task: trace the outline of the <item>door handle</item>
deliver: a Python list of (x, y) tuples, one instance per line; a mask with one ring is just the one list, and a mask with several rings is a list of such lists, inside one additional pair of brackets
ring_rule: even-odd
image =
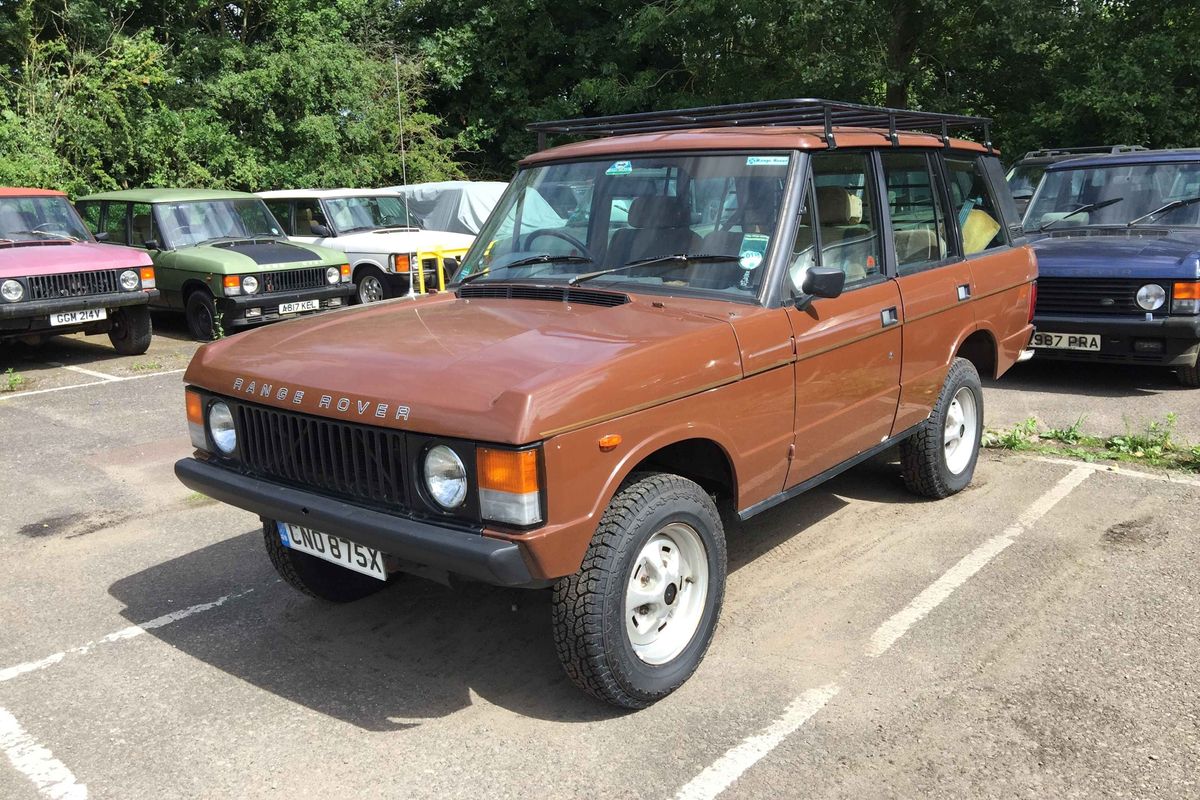
[(957, 295), (959, 301), (964, 301), (969, 299), (971, 295), (971, 288), (969, 283), (965, 284), (957, 285)]
[(898, 323), (898, 315), (896, 307), (890, 307), (882, 310), (881, 317), (882, 327), (888, 327)]

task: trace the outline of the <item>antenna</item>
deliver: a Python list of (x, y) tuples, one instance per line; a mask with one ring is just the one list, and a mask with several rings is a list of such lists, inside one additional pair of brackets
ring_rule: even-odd
[[(402, 185), (407, 189), (406, 151), (405, 145), (403, 100), (400, 89), (400, 74), (398, 53), (394, 52), (394, 64), (395, 84), (399, 129), (399, 139), (402, 169)], [(404, 190), (403, 195), (406, 220), (406, 225), (412, 225), (412, 220), (410, 212), (408, 192)], [(410, 261), (409, 268), (409, 296), (414, 296), (416, 287), (414, 283), (413, 265)], [(417, 268), (424, 270), (418, 263)], [(422, 270), (421, 274), (422, 282), (424, 276)]]

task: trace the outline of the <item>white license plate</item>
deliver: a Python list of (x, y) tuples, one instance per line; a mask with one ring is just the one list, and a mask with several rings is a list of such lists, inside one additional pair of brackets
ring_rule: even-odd
[(1032, 348), (1061, 349), (1087, 351), (1101, 351), (1100, 335), (1093, 334), (1059, 333), (1047, 332), (1035, 332), (1032, 342)]
[(102, 320), (106, 319), (107, 315), (104, 308), (88, 309), (77, 311), (52, 313), (49, 318), (49, 321), (52, 326), (70, 325)]
[(299, 312), (319, 309), (320, 305), (320, 300), (310, 300), (287, 303), (280, 303), (279, 310), (279, 314), (297, 313)]
[(383, 555), (381, 551), (338, 537), (288, 523), (277, 522), (277, 529), (283, 544), (288, 547), (314, 556), (354, 571), (386, 581), (387, 573), (383, 563)]

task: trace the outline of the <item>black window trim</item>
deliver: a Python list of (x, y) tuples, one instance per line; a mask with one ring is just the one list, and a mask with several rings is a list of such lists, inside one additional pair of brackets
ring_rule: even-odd
[[(951, 225), (947, 222), (948, 255), (942, 259), (906, 265), (907, 271), (901, 275), (899, 262), (894, 245), (894, 230), (891, 223), (890, 207), (886, 207), (887, 216), (888, 246), (897, 279), (960, 263), (966, 260), (957, 252), (961, 251), (957, 242), (957, 224)], [(941, 151), (933, 148), (902, 148), (898, 149), (875, 150), (880, 169), (881, 189), (886, 193), (886, 174), (883, 169), (882, 154), (905, 154), (912, 153), (925, 154), (927, 167), (930, 171), (933, 191), (937, 192), (942, 202), (943, 216), (950, 205), (945, 183), (941, 171), (943, 167), (939, 160), (937, 168), (930, 165), (928, 159), (930, 155), (939, 156)], [(955, 245), (953, 248), (949, 246), (952, 240)]]
[[(881, 243), (879, 273), (874, 277), (846, 286), (844, 292), (852, 291), (882, 283), (895, 277), (889, 266), (884, 241), (892, 238), (884, 233), (887, 229), (881, 227), (879, 184), (876, 178), (879, 171), (873, 153), (877, 152), (877, 148), (841, 148), (834, 150), (815, 151), (809, 154), (808, 186), (812, 191), (814, 212), (811, 217), (813, 223), (815, 252), (814, 265), (823, 266), (824, 248), (821, 241), (819, 207), (816, 193), (815, 176), (815, 167), (818, 159), (826, 155), (849, 155), (862, 154), (867, 173), (864, 177), (864, 190), (871, 204), (872, 220), (876, 222), (876, 232)], [(785, 279), (789, 278), (785, 272)]]

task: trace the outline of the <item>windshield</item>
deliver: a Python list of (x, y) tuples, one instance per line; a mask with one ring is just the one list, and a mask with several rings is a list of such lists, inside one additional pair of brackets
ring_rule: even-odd
[(75, 210), (63, 196), (42, 196), (38, 197), (0, 197), (0, 242), (41, 241), (54, 239), (84, 241), (92, 239)]
[(594, 286), (621, 284), (632, 289), (699, 290), (753, 298), (760, 288), (770, 245), (774, 239), (790, 161), (788, 154), (739, 154), (733, 155), (651, 156), (535, 166), (520, 171), (480, 232), (455, 280), (508, 281), (533, 278), (540, 282), (589, 282)]
[(1038, 183), (1045, 171), (1045, 165), (1017, 165), (1010, 170), (1007, 176), (1007, 180), (1012, 194), (1031, 196), (1037, 187)]
[(170, 203), (161, 203), (156, 206), (159, 226), (170, 248), (186, 247), (222, 239), (275, 238), (283, 235), (280, 227), (261, 199), (254, 198)]
[(1200, 225), (1200, 203), (1182, 204), (1157, 214), (1150, 213), (1176, 201), (1182, 201), (1200, 195), (1200, 162), (1173, 162), (1053, 170), (1046, 173), (1025, 217), (1025, 229), (1031, 233), (1054, 222), (1053, 230), (1102, 226), (1123, 226), (1145, 215), (1151, 215), (1138, 223), (1175, 227)]
[(406, 213), (403, 198), (396, 196), (363, 196), (324, 200), (332, 223), (338, 234), (389, 228), (418, 227)]

